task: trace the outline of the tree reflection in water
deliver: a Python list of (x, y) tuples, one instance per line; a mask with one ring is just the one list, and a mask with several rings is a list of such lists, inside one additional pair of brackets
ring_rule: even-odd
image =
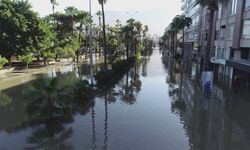
[(122, 100), (127, 104), (132, 105), (136, 102), (136, 98), (138, 94), (141, 90), (142, 83), (141, 83), (139, 71), (141, 66), (140, 67), (140, 63), (135, 63), (134, 67), (128, 72), (127, 72), (125, 76), (118, 84), (119, 88), (120, 86), (119, 93), (121, 97), (121, 101)]
[(9, 96), (5, 94), (0, 91), (0, 107), (5, 107), (11, 103), (12, 101), (12, 100)]
[[(74, 114), (85, 115), (91, 112), (92, 128), (92, 149), (99, 149), (97, 148), (109, 149), (109, 108), (109, 104), (121, 101), (129, 105), (135, 104), (138, 93), (141, 91), (142, 83), (140, 79), (140, 73), (147, 74), (147, 66), (144, 64), (142, 69), (141, 62), (136, 64), (131, 68), (127, 68), (130, 70), (116, 78), (112, 85), (109, 85), (108, 90), (104, 91), (100, 96), (105, 101), (103, 105), (105, 109), (103, 121), (104, 121), (104, 134), (103, 144), (98, 147), (97, 144), (96, 134), (95, 107), (95, 101), (89, 104), (89, 98), (93, 91), (86, 82), (87, 81), (81, 80), (85, 77), (78, 75), (81, 74), (81, 69), (76, 67), (73, 69), (71, 73), (65, 72), (53, 72), (53, 78), (45, 77), (44, 76), (28, 83), (19, 88), (19, 92), (22, 88), (21, 102), (25, 107), (25, 118), (19, 124), (12, 128), (9, 133), (23, 131), (28, 129), (29, 134), (26, 138), (27, 146), (26, 144), (25, 149), (73, 149), (73, 146), (67, 143), (67, 140), (70, 139), (73, 133), (73, 129), (69, 127), (69, 124), (74, 123)], [(4, 99), (4, 105), (8, 105)], [(1, 95), (0, 97), (5, 97), (7, 96)]]
[(80, 95), (84, 94), (88, 88), (87, 82), (83, 81), (76, 77), (76, 73), (69, 73), (69, 74), (61, 76), (54, 78), (40, 78), (29, 84), (25, 89), (23, 93), (25, 98), (29, 101), (26, 107), (26, 111), (30, 118), (33, 119), (44, 120), (58, 117), (67, 115), (72, 113), (75, 108), (77, 100)]
[[(81, 97), (89, 90), (88, 84), (86, 81), (79, 79), (75, 73), (68, 73), (68, 74), (60, 76), (53, 78), (40, 78), (32, 82), (27, 86), (23, 92), (24, 96), (28, 101), (26, 108), (26, 112), (29, 117), (29, 120), (26, 125), (34, 128), (31, 136), (26, 139), (29, 144), (35, 144), (35, 146), (25, 148), (28, 149), (72, 149), (72, 146), (64, 143), (64, 141), (71, 137), (73, 131), (72, 128), (66, 128), (65, 125), (73, 122), (73, 113), (84, 104), (88, 103), (89, 99)], [(84, 110), (90, 110), (87, 108)], [(83, 114), (87, 113), (86, 113), (80, 112)]]
[[(114, 103), (120, 100), (124, 101), (125, 103), (129, 105), (133, 105), (136, 101), (136, 97), (139, 92), (140, 92), (142, 84), (140, 80), (140, 76), (139, 72), (140, 68), (140, 63), (134, 65), (127, 73), (114, 84), (109, 86), (107, 90), (103, 92), (100, 96), (104, 101), (104, 108), (105, 112), (104, 123), (104, 137), (102, 149), (108, 150), (109, 148), (108, 142), (109, 138), (108, 139), (109, 123), (109, 108), (108, 110), (109, 105), (108, 104)], [(92, 131), (93, 135), (92, 140), (93, 138), (92, 145), (92, 149), (96, 149), (97, 147), (96, 143), (95, 130), (95, 112), (93, 107), (92, 110)]]

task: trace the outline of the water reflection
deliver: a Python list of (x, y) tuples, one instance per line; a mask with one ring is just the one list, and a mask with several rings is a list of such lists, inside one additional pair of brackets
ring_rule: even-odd
[(9, 105), (12, 101), (12, 100), (9, 96), (5, 94), (0, 91), (0, 107), (5, 107)]
[(62, 123), (54, 122), (50, 122), (52, 123), (47, 123), (34, 128), (34, 129), (30, 136), (27, 137), (26, 140), (28, 144), (29, 144), (33, 146), (28, 146), (23, 149), (25, 149), (29, 150), (42, 149), (59, 149), (68, 150), (73, 149), (73, 146), (70, 144), (66, 143), (66, 139), (67, 140), (71, 137), (73, 133), (73, 129), (71, 128), (64, 128), (66, 127), (62, 126)]
[(22, 126), (22, 128), (32, 127), (33, 129), (31, 134), (26, 140), (28, 144), (35, 145), (24, 148), (27, 149), (72, 149), (73, 146), (64, 142), (65, 141), (70, 138), (73, 132), (73, 129), (65, 125), (73, 122), (73, 113), (80, 108), (78, 107), (85, 105), (90, 101), (86, 98), (82, 97), (85, 93), (81, 92), (89, 88), (88, 82), (84, 80), (78, 78), (76, 74), (73, 72), (62, 75), (63, 74), (57, 74), (57, 77), (52, 78), (44, 77), (38, 79), (34, 81), (29, 83), (25, 88), (23, 92), (23, 96), (27, 101), (25, 111), (29, 119)]
[[(193, 72), (195, 71), (186, 72), (182, 74), (180, 66), (180, 62), (170, 59), (166, 64), (169, 68), (170, 72), (167, 81), (169, 85), (169, 95), (171, 96), (172, 106), (172, 112), (178, 115), (184, 127), (189, 138), (190, 148), (192, 150), (237, 150), (246, 150), (250, 149), (250, 131), (249, 127), (250, 123), (249, 112), (250, 101), (242, 95), (234, 95), (234, 93), (229, 90), (224, 88), (219, 85), (215, 85), (213, 93), (213, 96), (209, 98), (203, 95), (201, 88), (196, 80), (192, 80), (195, 74)], [(191, 70), (195, 70), (193, 67)], [(181, 91), (181, 94), (178, 93)], [(183, 81), (181, 80), (183, 77)]]

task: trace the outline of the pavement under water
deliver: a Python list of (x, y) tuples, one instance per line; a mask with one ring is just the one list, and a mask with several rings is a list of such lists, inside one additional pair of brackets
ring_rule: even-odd
[[(31, 117), (38, 116), (56, 114), (60, 112), (67, 112), (71, 107), (69, 100), (76, 98), (70, 89), (65, 90), (63, 87), (67, 84), (74, 85), (78, 78), (88, 78), (88, 66), (84, 65), (76, 66), (72, 65), (60, 70), (49, 71), (41, 74), (32, 81), (28, 80), (19, 84), (14, 84), (7, 88), (3, 88), (0, 95), (0, 149), (8, 149), (12, 150), (27, 149), (56, 149), (65, 150), (72, 149), (97, 150), (101, 149), (112, 150), (160, 150), (164, 149), (175, 150), (250, 150), (250, 101), (248, 97), (218, 85), (214, 86), (213, 92), (210, 97), (204, 96), (199, 84), (195, 79), (194, 74), (181, 73), (180, 63), (170, 59), (163, 59), (160, 50), (155, 49), (152, 55), (144, 58), (137, 63), (114, 84), (105, 91), (95, 98), (91, 105), (85, 109), (75, 113), (61, 117), (56, 117), (52, 120), (44, 122), (31, 122), (27, 125)], [(27, 107), (30, 101), (28, 94), (32, 97), (45, 102), (51, 100), (60, 101), (60, 107), (54, 106), (52, 110), (48, 110), (47, 103), (32, 104)], [(56, 78), (57, 84), (49, 84), (55, 82), (49, 82), (51, 78)], [(80, 101), (82, 97), (77, 97)], [(28, 110), (32, 110), (30, 114)]]

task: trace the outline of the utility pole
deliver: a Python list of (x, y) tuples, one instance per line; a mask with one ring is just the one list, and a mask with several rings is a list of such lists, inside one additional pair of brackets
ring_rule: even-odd
[(89, 8), (90, 18), (90, 22), (89, 37), (90, 52), (90, 75), (91, 85), (95, 84), (94, 83), (93, 76), (93, 51), (92, 42), (93, 44), (92, 39), (92, 10), (91, 6), (92, 8), (91, 4), (91, 0), (89, 0)]

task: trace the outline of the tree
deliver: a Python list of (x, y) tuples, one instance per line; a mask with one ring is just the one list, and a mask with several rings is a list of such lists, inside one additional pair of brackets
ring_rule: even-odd
[(39, 32), (38, 30), (36, 34), (37, 34), (39, 38), (39, 42), (36, 48), (35, 54), (38, 60), (40, 60), (40, 56), (43, 56), (47, 54), (44, 54), (50, 52), (57, 53), (56, 49), (57, 45), (55, 44), (58, 44), (52, 41), (59, 41), (56, 39), (56, 35), (57, 35), (54, 31), (54, 24), (51, 22), (52, 18), (46, 17), (42, 19), (41, 18), (39, 25)]
[(65, 13), (66, 11), (65, 15), (67, 15), (64, 17), (67, 17), (67, 20), (69, 24), (68, 23), (69, 27), (70, 30), (73, 38), (74, 34), (74, 30), (75, 22), (78, 21), (79, 21), (78, 18), (79, 10), (76, 8), (71, 6), (66, 8), (65, 9)]
[(134, 25), (136, 30), (135, 31), (135, 36), (134, 41), (135, 39), (134, 44), (135, 54), (136, 58), (139, 58), (141, 54), (140, 55), (141, 45), (141, 38), (142, 34), (141, 33), (143, 29), (143, 26), (141, 22), (137, 21), (134, 23)]
[(133, 51), (134, 39), (134, 33), (135, 35), (134, 31), (135, 33), (134, 28), (134, 24), (135, 20), (131, 18), (132, 19), (127, 20), (127, 24), (130, 28), (130, 41), (131, 51)]
[(98, 32), (97, 31), (98, 37), (98, 42), (99, 56), (101, 56), (101, 43), (102, 45), (101, 38), (101, 29), (99, 31), (99, 28), (101, 28), (101, 25), (102, 27), (101, 20), (102, 12), (101, 11), (97, 11), (96, 14), (98, 16), (99, 20), (99, 27), (96, 29), (98, 29)]
[[(83, 29), (83, 25), (87, 25), (88, 23), (88, 13), (84, 11), (80, 11), (74, 7), (68, 7), (65, 9), (65, 13), (57, 13), (51, 16), (53, 17), (57, 20), (56, 29), (57, 43), (55, 46), (55, 50), (57, 54), (58, 52), (60, 56), (67, 57), (76, 56), (77, 62), (79, 59), (79, 57), (83, 39), (82, 31)], [(86, 40), (85, 38), (85, 43), (87, 43)], [(79, 32), (77, 34), (76, 30), (77, 31)]]
[(131, 28), (130, 26), (126, 25), (124, 26), (123, 26), (121, 31), (123, 35), (123, 42), (125, 43), (126, 51), (126, 56), (128, 60), (129, 57), (129, 41), (130, 35), (129, 35)]
[(98, 16), (99, 22), (99, 27), (101, 27), (101, 22), (102, 12), (101, 11), (97, 11), (96, 14)]
[(190, 26), (192, 23), (192, 19), (190, 17), (186, 17), (183, 15), (179, 16), (181, 15), (177, 15), (173, 20), (172, 24), (172, 28), (176, 29), (177, 31), (182, 30), (183, 34), (182, 38), (183, 38), (182, 52), (182, 56), (183, 58), (184, 50), (184, 44), (185, 46), (184, 42), (185, 38), (184, 36), (185, 34), (184, 30), (186, 27), (190, 27)]
[(37, 13), (33, 12), (31, 9), (31, 5), (26, 1), (19, 1), (1, 0), (0, 3), (0, 11), (1, 9), (0, 18), (0, 39), (1, 51), (1, 55), (5, 57), (10, 61), (12, 56), (15, 55), (21, 55), (29, 52), (33, 52), (37, 49), (36, 48), (38, 45), (40, 38), (37, 34), (39, 30), (40, 18), (39, 18)]
[(26, 64), (26, 67), (28, 73), (28, 65), (32, 62), (33, 58), (32, 54), (28, 53), (29, 54), (23, 55), (18, 57), (20, 61), (21, 61)]
[(174, 27), (172, 23), (170, 25), (170, 29), (166, 31), (167, 36), (168, 35), (170, 43), (169, 42), (170, 46), (169, 44), (170, 50), (171, 50), (173, 55), (175, 54), (175, 46), (176, 48), (175, 43), (177, 43), (177, 42), (175, 37), (177, 37), (178, 30), (175, 28)]
[(218, 8), (219, 4), (224, 3), (226, 3), (230, 1), (228, 0), (196, 0), (196, 5), (194, 6), (199, 5), (203, 7), (207, 7), (207, 9), (208, 9), (210, 13), (209, 14), (209, 24), (208, 35), (206, 47), (206, 51), (205, 60), (203, 64), (203, 70), (206, 71), (212, 69), (209, 67), (210, 61), (210, 52), (212, 44), (212, 35), (213, 31), (214, 19), (215, 12)]
[(106, 38), (106, 32), (105, 17), (104, 4), (108, 1), (106, 0), (98, 0), (98, 1), (102, 8), (102, 15), (103, 23), (102, 21), (103, 25), (103, 41), (104, 55), (104, 59), (105, 69), (107, 69), (107, 45), (106, 41), (107, 43)]
[(55, 6), (59, 4), (58, 3), (57, 0), (50, 0), (51, 5), (52, 3), (52, 7), (53, 15), (55, 12)]
[(147, 25), (144, 25), (142, 33), (143, 43), (144, 49), (146, 45), (147, 32), (148, 34), (149, 29)]
[(2, 69), (5, 64), (8, 63), (8, 60), (0, 55), (0, 69)]

